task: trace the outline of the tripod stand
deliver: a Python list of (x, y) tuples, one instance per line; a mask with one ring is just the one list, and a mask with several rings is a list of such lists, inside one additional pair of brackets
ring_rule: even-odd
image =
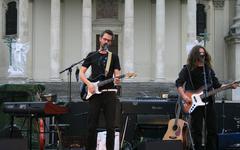
[(69, 83), (68, 81), (69, 91), (69, 102), (73, 101), (72, 100), (71, 91), (71, 81), (72, 83), (71, 79), (72, 73), (72, 68), (78, 64), (79, 64), (85, 60), (86, 59), (82, 59), (81, 61), (75, 63), (63, 70), (59, 72), (61, 74), (65, 72), (66, 71), (68, 71), (68, 75)]
[(68, 71), (68, 74), (69, 78), (68, 76), (69, 82), (68, 80), (69, 92), (69, 102), (73, 101), (72, 100), (71, 91), (71, 83), (72, 69), (73, 67), (81, 63), (87, 59), (97, 54), (98, 52), (97, 51), (89, 55), (85, 58), (84, 58), (81, 60), (75, 63), (63, 70), (59, 72), (61, 74), (65, 72), (66, 71)]

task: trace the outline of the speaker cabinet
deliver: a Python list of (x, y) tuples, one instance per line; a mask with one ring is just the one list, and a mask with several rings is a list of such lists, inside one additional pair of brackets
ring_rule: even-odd
[(28, 145), (27, 140), (27, 139), (11, 138), (12, 139), (8, 138), (3, 138), (1, 139), (0, 140), (0, 148), (3, 150), (27, 150), (28, 148), (27, 143)]
[(239, 150), (240, 148), (240, 134), (239, 132), (235, 132), (233, 133), (224, 133), (218, 134), (218, 149), (221, 150), (237, 150), (237, 149)]
[(157, 150), (161, 149), (166, 150), (183, 150), (183, 146), (181, 141), (174, 141), (171, 140), (167, 141), (154, 141), (146, 142), (139, 144), (138, 148), (136, 149), (141, 150)]
[[(88, 121), (87, 123), (88, 117), (89, 106), (88, 102), (72, 102), (70, 103), (69, 103), (68, 107), (70, 111), (69, 113), (63, 115), (56, 118), (60, 124), (68, 124), (69, 126), (64, 129), (63, 132), (63, 138), (64, 146), (69, 147), (69, 145), (77, 145), (75, 144), (84, 145), (86, 142), (87, 133), (88, 125)], [(116, 113), (116, 117), (115, 126), (116, 128), (120, 128), (120, 114), (121, 116), (120, 109), (120, 103), (117, 104)], [(99, 123), (98, 128), (101, 129), (105, 129), (106, 125), (105, 120), (103, 113), (104, 112), (101, 112), (99, 120)]]
[(221, 133), (224, 129), (225, 131), (226, 132), (240, 132), (240, 104), (235, 102), (224, 102), (219, 103), (219, 102), (214, 106), (216, 106), (218, 121), (218, 132)]

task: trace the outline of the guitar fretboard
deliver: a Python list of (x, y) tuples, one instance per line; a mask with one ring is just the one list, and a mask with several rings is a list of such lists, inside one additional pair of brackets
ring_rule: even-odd
[[(232, 88), (232, 83), (230, 84), (228, 84), (217, 89), (215, 89), (213, 90), (208, 92), (207, 95), (206, 97), (203, 93), (200, 97), (201, 99), (214, 95), (217, 93), (222, 91), (225, 90)], [(236, 81), (238, 82), (234, 82), (238, 84), (240, 83), (240, 81)]]
[[(113, 78), (112, 78), (99, 82), (98, 85), (97, 83), (98, 87), (101, 87), (105, 85), (114, 81), (114, 80), (115, 79)], [(121, 76), (115, 77), (116, 78), (119, 78), (120, 79), (125, 77), (125, 73), (124, 75), (119, 75)]]

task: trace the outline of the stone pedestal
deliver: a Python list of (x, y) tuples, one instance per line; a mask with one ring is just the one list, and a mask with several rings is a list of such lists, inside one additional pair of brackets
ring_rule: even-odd
[(238, 88), (233, 90), (232, 90), (231, 94), (232, 92), (232, 101), (235, 101), (240, 102), (240, 88)]
[[(228, 77), (233, 80), (240, 80), (240, 41), (240, 0), (237, 0), (236, 3), (236, 13), (234, 18), (234, 22), (230, 29), (229, 34), (226, 38), (225, 36), (225, 41), (227, 42), (228, 46), (228, 59), (229, 57), (228, 64), (229, 67), (228, 72)], [(240, 88), (232, 90), (231, 95), (232, 100), (240, 102)]]

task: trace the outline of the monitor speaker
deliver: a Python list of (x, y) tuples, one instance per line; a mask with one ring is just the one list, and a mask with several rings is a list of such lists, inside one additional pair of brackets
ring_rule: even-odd
[(183, 150), (183, 146), (181, 141), (176, 141), (171, 140), (167, 141), (154, 141), (144, 142), (140, 144), (139, 145), (137, 149), (140, 150), (157, 150), (161, 149), (166, 150), (164, 149), (169, 150)]
[[(89, 106), (88, 102), (70, 102), (68, 105), (69, 110), (70, 112), (66, 114), (62, 115), (57, 118), (59, 124), (64, 124), (68, 125), (63, 131), (63, 142), (65, 147), (68, 147), (72, 145), (85, 145), (86, 141), (88, 125), (88, 121), (87, 123), (88, 117)], [(115, 126), (116, 128), (120, 128), (120, 114), (121, 116), (120, 109), (120, 103), (117, 104), (116, 113), (116, 119)], [(99, 129), (103, 129), (106, 127), (105, 120), (103, 113), (101, 112), (99, 120), (99, 124), (98, 127)]]
[(234, 132), (232, 133), (222, 133), (218, 134), (218, 149), (221, 150), (237, 150), (237, 149), (239, 150), (240, 148), (240, 133), (238, 132)]
[(4, 138), (0, 139), (0, 146), (2, 150), (27, 150), (28, 148), (27, 143), (28, 145), (27, 139), (21, 138), (22, 139), (18, 138)]

